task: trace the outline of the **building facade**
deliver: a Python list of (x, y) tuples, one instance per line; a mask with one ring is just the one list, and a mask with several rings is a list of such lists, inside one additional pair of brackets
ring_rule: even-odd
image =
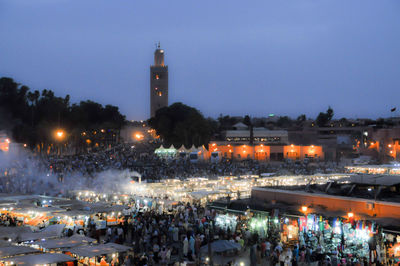
[(10, 151), (9, 150), (10, 143), (10, 139), (7, 136), (5, 132), (1, 131), (0, 132), (0, 153), (1, 151), (6, 152)]
[(241, 129), (235, 130), (227, 130), (224, 135), (224, 139), (228, 142), (238, 144), (246, 144), (251, 141), (254, 143), (258, 143), (266, 145), (272, 144), (276, 145), (277, 144), (286, 145), (289, 143), (288, 138), (288, 132), (285, 130), (268, 130), (264, 128), (255, 128), (251, 134), (251, 131), (246, 129), (246, 130)]
[(154, 117), (158, 109), (168, 106), (168, 66), (165, 65), (164, 60), (164, 50), (160, 48), (160, 43), (157, 47), (154, 54), (154, 64), (150, 68), (150, 117)]
[(258, 187), (252, 189), (251, 196), (252, 200), (263, 202), (278, 202), (292, 205), (307, 206), (308, 211), (312, 212), (313, 208), (318, 208), (328, 212), (352, 212), (356, 217), (360, 215), (377, 218), (391, 218), (400, 219), (400, 203), (396, 202), (381, 201), (377, 200), (354, 197), (346, 196), (340, 196), (318, 193), (309, 193), (301, 191), (292, 191), (270, 188), (264, 188)]
[(311, 145), (307, 146), (293, 145), (276, 145), (254, 144), (255, 145), (233, 143), (225, 141), (217, 141), (209, 144), (209, 152), (212, 153), (219, 152), (223, 158), (237, 160), (245, 160), (247, 159), (263, 161), (281, 161), (286, 159), (297, 160), (311, 159), (314, 160), (324, 160), (324, 153), (321, 146)]

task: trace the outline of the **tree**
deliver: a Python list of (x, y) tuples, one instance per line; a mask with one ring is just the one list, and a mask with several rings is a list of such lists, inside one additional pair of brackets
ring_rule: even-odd
[(340, 126), (346, 127), (347, 125), (348, 127), (349, 121), (345, 118), (344, 117), (339, 120)]
[(161, 136), (164, 141), (168, 144), (172, 144), (176, 147), (182, 146), (182, 144), (189, 148), (193, 145), (198, 146), (204, 145), (208, 143), (212, 134), (212, 126), (209, 121), (205, 119), (201, 113), (196, 109), (178, 102), (166, 107), (157, 110), (156, 115), (148, 121), (149, 125), (156, 130), (157, 134)]
[(323, 127), (326, 126), (327, 123), (330, 122), (333, 117), (334, 113), (333, 109), (329, 106), (326, 112), (320, 112), (316, 119), (316, 122), (319, 127)]
[(228, 116), (230, 115), (223, 116), (221, 113), (219, 117), (218, 116), (219, 129), (220, 133), (222, 131), (231, 129), (233, 126), (235, 124), (240, 121), (233, 117)]
[(62, 97), (57, 97), (52, 90), (45, 89), (40, 93), (37, 89), (33, 92), (26, 86), (18, 84), (12, 78), (0, 78), (0, 129), (5, 129), (12, 133), (13, 140), (17, 142), (29, 144), (32, 148), (39, 144), (45, 145), (53, 143), (53, 138), (52, 133), (56, 127), (61, 127), (67, 131), (72, 140), (81, 138), (81, 132), (86, 130), (109, 129), (107, 132), (112, 135), (119, 131), (125, 122), (125, 117), (119, 112), (118, 107), (107, 105), (104, 108), (101, 104), (90, 101), (83, 101), (78, 104), (71, 105), (69, 95)]
[(282, 116), (277, 120), (276, 125), (281, 128), (287, 128), (292, 126), (293, 121), (287, 116)]
[(246, 115), (243, 120), (243, 123), (249, 127), (250, 127), (252, 123), (251, 120), (250, 116), (248, 115)]
[(306, 115), (304, 114), (302, 114), (298, 116), (296, 120), (296, 125), (300, 126), (304, 125), (303, 124), (306, 120)]

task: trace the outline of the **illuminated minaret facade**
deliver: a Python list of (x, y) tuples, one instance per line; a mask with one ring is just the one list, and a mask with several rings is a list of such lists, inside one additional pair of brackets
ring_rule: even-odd
[(160, 44), (158, 44), (154, 54), (154, 64), (150, 68), (150, 117), (154, 117), (158, 109), (168, 106), (168, 67), (164, 63), (164, 50), (160, 48)]

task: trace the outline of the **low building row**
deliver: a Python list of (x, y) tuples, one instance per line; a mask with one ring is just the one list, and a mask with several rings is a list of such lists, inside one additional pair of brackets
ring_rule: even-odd
[(233, 144), (223, 141), (209, 143), (209, 151), (211, 154), (215, 153), (219, 153), (222, 158), (241, 160), (249, 159), (263, 161), (281, 161), (286, 159), (295, 160), (324, 160), (324, 154), (322, 146), (310, 145), (305, 146), (301, 145), (270, 145), (258, 144), (254, 145), (244, 144)]

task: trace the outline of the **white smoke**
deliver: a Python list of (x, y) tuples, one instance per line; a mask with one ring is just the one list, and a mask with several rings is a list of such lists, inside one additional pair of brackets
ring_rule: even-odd
[(138, 172), (126, 170), (108, 170), (88, 175), (84, 175), (80, 173), (55, 174), (51, 173), (50, 169), (43, 169), (40, 163), (40, 159), (33, 156), (29, 152), (21, 151), (17, 153), (6, 152), (8, 153), (0, 153), (0, 193), (27, 194), (35, 194), (55, 196), (61, 196), (66, 195), (69, 191), (78, 190), (90, 190), (102, 193), (121, 193), (130, 192), (132, 188), (132, 177), (141, 178)]

